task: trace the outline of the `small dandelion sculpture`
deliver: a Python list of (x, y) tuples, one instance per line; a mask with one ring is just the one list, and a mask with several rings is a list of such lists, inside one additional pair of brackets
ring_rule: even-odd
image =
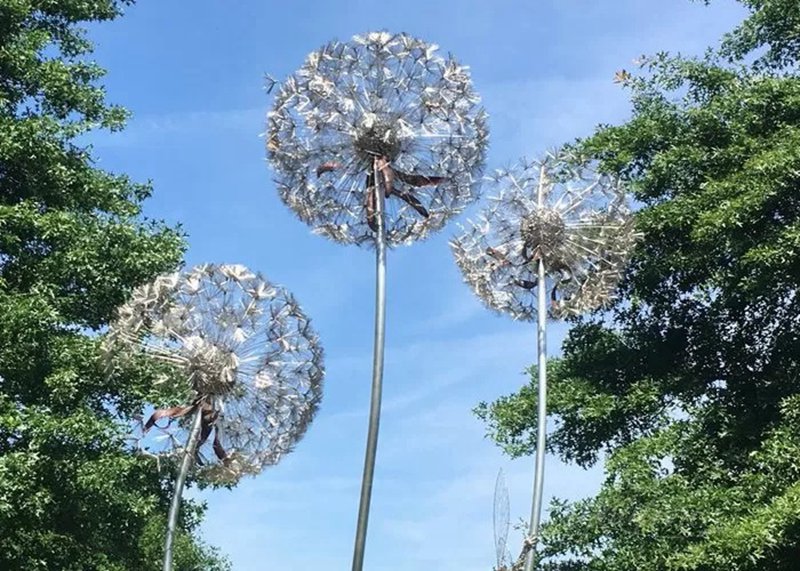
[(525, 161), (510, 170), (498, 171), (491, 180), (496, 196), (477, 222), (451, 242), (452, 251), (466, 281), (485, 304), (493, 310), (511, 315), (515, 320), (538, 321), (538, 421), (533, 502), (529, 533), (526, 543), (526, 571), (533, 569), (541, 513), (546, 435), (546, 318), (560, 319), (596, 309), (611, 301), (637, 238), (623, 185), (617, 178), (596, 172), (585, 160), (562, 151), (550, 154), (540, 161)]
[(502, 468), (500, 469), (496, 480), (495, 487), (493, 515), (493, 526), (495, 543), (496, 565), (492, 571), (523, 571), (528, 553), (532, 546), (529, 541), (525, 541), (520, 554), (516, 560), (511, 561), (511, 556), (507, 548), (507, 541), (510, 523), (509, 514), (509, 497)]
[(302, 438), (318, 407), (322, 395), (323, 351), (308, 319), (290, 293), (240, 265), (201, 265), (187, 272), (165, 275), (135, 290), (129, 302), (120, 307), (103, 346), (110, 363), (144, 354), (168, 367), (164, 382), (171, 394), (183, 395), (183, 405), (155, 410), (143, 427), (144, 434), (156, 428), (162, 435), (153, 439), (148, 453), (182, 458), (169, 513), (163, 570), (172, 570), (172, 548), (184, 482), (192, 465), (198, 463), (198, 477), (213, 483), (233, 484), (245, 475), (255, 475), (267, 466), (275, 464)]
[(509, 497), (502, 468), (500, 469), (497, 476), (495, 487), (493, 513), (493, 526), (495, 545), (496, 565), (493, 571), (509, 571), (509, 556), (507, 548), (507, 541), (510, 523), (509, 514)]
[(276, 173), (280, 198), (316, 232), (341, 243), (376, 246), (376, 310), (372, 392), (368, 437), (352, 571), (362, 570), (379, 423), (385, 323), (385, 245), (407, 244), (430, 235), (477, 198), (487, 143), (486, 116), (472, 87), (467, 67), (437, 55), (437, 47), (404, 34), (377, 32), (355, 37), (348, 43), (334, 41), (309, 55), (304, 65), (283, 83), (268, 116), (267, 153)]

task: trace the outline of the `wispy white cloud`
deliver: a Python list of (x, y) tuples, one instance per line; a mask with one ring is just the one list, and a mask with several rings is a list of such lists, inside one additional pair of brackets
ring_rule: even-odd
[(535, 156), (550, 148), (591, 134), (594, 127), (599, 124), (620, 122), (627, 114), (630, 106), (627, 93), (613, 83), (613, 73), (608, 77), (595, 77), (573, 78), (555, 77), (503, 82), (486, 85), (482, 92), (484, 103), (491, 112), (492, 139), (495, 144), (492, 155), (502, 160), (513, 161), (523, 155)]
[(135, 115), (129, 120), (125, 129), (120, 132), (111, 133), (102, 131), (93, 132), (85, 136), (86, 141), (99, 148), (110, 147), (171, 146), (178, 144), (187, 137), (219, 137), (229, 133), (241, 133), (257, 136), (264, 132), (266, 106), (257, 108), (212, 110)]
[[(479, 331), (457, 337), (437, 337), (432, 335), (430, 339), (415, 341), (402, 346), (387, 345), (386, 354), (386, 399), (383, 404), (383, 411), (390, 417), (429, 399), (453, 389), (457, 385), (483, 386), (494, 392), (498, 386), (517, 386), (524, 381), (522, 373), (534, 357), (535, 330), (524, 326), (510, 327), (498, 333), (483, 333)], [(362, 354), (342, 357), (335, 357), (328, 363), (328, 370), (337, 376), (352, 378), (362, 378), (370, 373), (371, 363)], [(338, 411), (343, 415), (350, 415), (352, 411)]]
[(458, 327), (465, 326), (478, 317), (485, 315), (486, 310), (479, 301), (466, 286), (460, 283), (454, 283), (444, 304), (440, 306), (438, 312), (432, 315), (426, 316), (412, 324), (412, 331), (419, 333), (429, 333), (455, 329)]

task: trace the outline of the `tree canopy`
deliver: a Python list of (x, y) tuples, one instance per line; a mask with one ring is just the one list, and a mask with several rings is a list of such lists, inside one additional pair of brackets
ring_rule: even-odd
[[(141, 218), (142, 203), (151, 193), (150, 186), (95, 168), (91, 149), (79, 143), (79, 136), (94, 128), (121, 129), (127, 113), (107, 103), (100, 81), (104, 70), (86, 58), (93, 50), (82, 24), (115, 19), (129, 2), (110, 0), (0, 0), (0, 568), (12, 570), (160, 570), (163, 531), (170, 494), (171, 474), (131, 451), (125, 440), (125, 423), (141, 409), (148, 396), (148, 364), (108, 376), (98, 360), (98, 335), (133, 287), (180, 264), (185, 242), (180, 228)], [(175, 558), (177, 569), (225, 569), (227, 564), (193, 535), (202, 510), (189, 504)]]
[[(555, 418), (548, 448), (561, 458), (585, 467), (605, 459), (606, 478), (598, 495), (575, 502), (556, 501), (543, 535), (547, 570), (795, 570), (800, 557), (800, 329), (800, 84), (796, 71), (800, 52), (800, 5), (794, 0), (745, 0), (750, 16), (703, 57), (693, 58), (664, 52), (645, 59), (639, 72), (621, 74), (632, 94), (632, 118), (620, 126), (604, 126), (574, 145), (629, 181), (638, 204), (637, 225), (644, 235), (612, 311), (575, 321), (563, 348), (563, 356), (547, 365), (552, 381), (548, 405)], [(513, 457), (534, 451), (536, 391), (532, 384), (475, 410), (486, 421), (490, 435)]]

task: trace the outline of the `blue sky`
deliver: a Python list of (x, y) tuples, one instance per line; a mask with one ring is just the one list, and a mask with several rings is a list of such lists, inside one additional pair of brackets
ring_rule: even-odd
[[(587, 133), (597, 124), (622, 122), (629, 110), (627, 94), (612, 82), (615, 70), (634, 67), (631, 61), (641, 54), (664, 50), (699, 53), (743, 17), (742, 9), (731, 0), (718, 0), (709, 7), (686, 0), (537, 0), (428, 0), (376, 3), (359, 0), (289, 2), (161, 1), (134, 5), (120, 21), (91, 28), (98, 61), (110, 70), (105, 82), (110, 99), (129, 108), (134, 115), (126, 132), (91, 136), (99, 166), (153, 182), (156, 192), (147, 205), (148, 216), (182, 224), (190, 237), (187, 264), (206, 262), (243, 263), (292, 290), (316, 323), (327, 352), (326, 392), (320, 413), (296, 451), (279, 464), (231, 491), (202, 492), (210, 507), (202, 530), (205, 538), (231, 556), (235, 571), (349, 569), (366, 432), (370, 377), (374, 259), (370, 250), (339, 246), (311, 234), (279, 201), (265, 157), (262, 134), (270, 99), (261, 86), (264, 71), (281, 79), (300, 65), (307, 54), (329, 40), (377, 29), (406, 32), (436, 43), (471, 67), (475, 85), (490, 115), (491, 141), (489, 167), (499, 167)], [(456, 228), (453, 224), (435, 238), (389, 252), (387, 352), (384, 405), (365, 568), (371, 571), (488, 571), (493, 564), (492, 499), (497, 470), (503, 466), (511, 497), (512, 521), (528, 516), (533, 459), (508, 460), (483, 435), (483, 426), (470, 412), (476, 403), (511, 392), (527, 381), (521, 372), (535, 359), (535, 332), (531, 326), (487, 313), (462, 282), (446, 245)], [(546, 470), (545, 496), (574, 499), (594, 493), (603, 472), (562, 465), (552, 458)], [(559, 324), (550, 328), (550, 351), (556, 352), (565, 330)], [(521, 536), (512, 532), (515, 551)]]

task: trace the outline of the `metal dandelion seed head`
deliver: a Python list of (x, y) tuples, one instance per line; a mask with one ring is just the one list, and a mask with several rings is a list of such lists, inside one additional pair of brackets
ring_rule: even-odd
[(520, 236), (526, 248), (544, 258), (553, 258), (564, 245), (568, 239), (566, 222), (559, 211), (553, 208), (543, 207), (522, 218), (520, 228)]
[(170, 368), (177, 392), (184, 395), (184, 403), (179, 406), (157, 410), (143, 426), (145, 432), (155, 429), (159, 436), (143, 438), (149, 453), (174, 454), (182, 451), (194, 412), (201, 411), (203, 418), (199, 462), (202, 477), (215, 482), (233, 482), (245, 474), (257, 474), (263, 467), (276, 463), (303, 436), (317, 409), (322, 395), (323, 354), (318, 338), (309, 321), (291, 294), (241, 265), (202, 265), (185, 272), (163, 276), (135, 290), (129, 302), (121, 307), (104, 343), (105, 355), (111, 362), (144, 354)]
[(354, 131), (353, 144), (353, 150), (359, 158), (358, 162), (365, 171), (372, 167), (373, 157), (385, 157), (390, 161), (395, 161), (403, 148), (403, 140), (397, 128), (397, 119), (393, 120), (381, 119), (374, 113), (367, 113)]
[(387, 244), (411, 243), (437, 230), (477, 198), (487, 143), (486, 116), (472, 87), (467, 67), (437, 55), (437, 47), (404, 34), (377, 32), (355, 37), (349, 42), (332, 42), (309, 55), (304, 65), (284, 82), (268, 116), (267, 151), (277, 176), (277, 184), (282, 200), (317, 232), (341, 243), (372, 244), (375, 233), (368, 196), (374, 192), (376, 162), (380, 162), (386, 203), (385, 218)]
[(512, 169), (499, 171), (490, 179), (495, 195), (479, 219), (451, 242), (451, 247), (465, 280), (491, 309), (509, 314), (516, 319), (531, 320), (536, 316), (537, 263), (543, 261), (550, 298), (549, 317), (562, 318), (598, 308), (611, 300), (637, 238), (623, 185), (617, 178), (599, 173), (586, 161), (562, 151), (538, 161), (523, 161)]

